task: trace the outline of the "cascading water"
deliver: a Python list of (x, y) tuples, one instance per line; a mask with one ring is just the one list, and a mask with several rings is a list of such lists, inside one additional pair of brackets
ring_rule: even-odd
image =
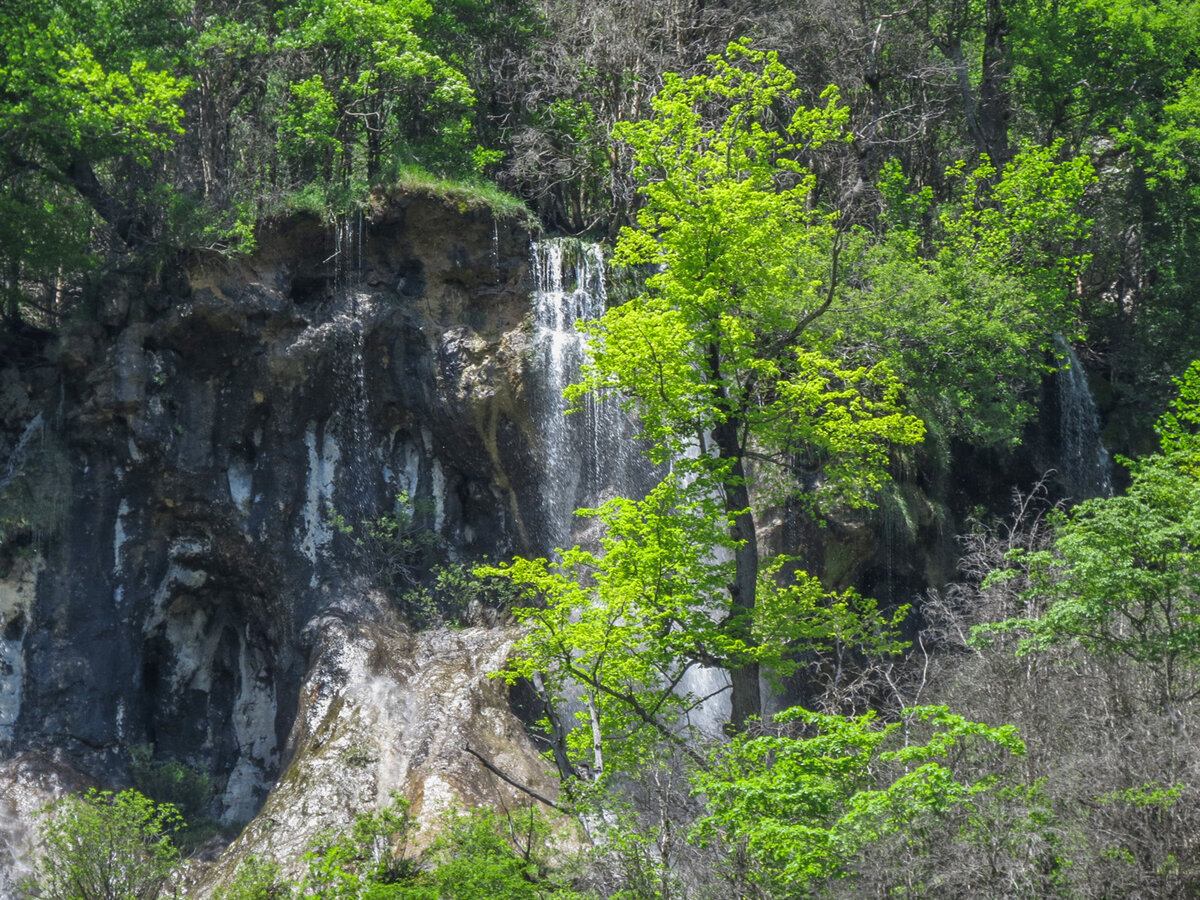
[(351, 495), (347, 500), (348, 511), (362, 512), (367, 501), (373, 468), (369, 446), (368, 398), (365, 368), (365, 338), (363, 318), (369, 311), (369, 297), (358, 290), (363, 274), (363, 218), (360, 210), (355, 216), (344, 216), (337, 224), (335, 235), (334, 303), (340, 308), (335, 319), (338, 327), (338, 350), (335, 360), (335, 375), (345, 390), (344, 402), (336, 412), (337, 426), (348, 471), (346, 487)]
[[(570, 414), (563, 393), (567, 386), (578, 381), (588, 353), (586, 335), (576, 328), (576, 322), (598, 319), (608, 304), (603, 253), (600, 246), (564, 239), (552, 239), (533, 244), (535, 343), (542, 387), (535, 409), (543, 437), (543, 505), (546, 521), (543, 550), (569, 546), (587, 538), (573, 533), (574, 509), (595, 506), (615, 496), (642, 497), (651, 485), (656, 472), (640, 451), (637, 426), (616, 397), (587, 394)], [(729, 716), (728, 675), (721, 669), (696, 667), (688, 671), (678, 690), (697, 698), (709, 698), (689, 714), (690, 725), (717, 736)]]
[(1061, 477), (1073, 500), (1080, 500), (1098, 496), (1107, 496), (1112, 493), (1110, 457), (1101, 440), (1099, 414), (1080, 361), (1068, 342), (1059, 337), (1055, 343), (1066, 364), (1057, 374), (1059, 413), (1059, 432)]
[(321, 324), (306, 330), (296, 343), (297, 348), (320, 344), (332, 348), (332, 376), (336, 384), (338, 401), (329, 419), (309, 422), (304, 436), (308, 457), (308, 477), (303, 504), (303, 532), (297, 544), (313, 565), (312, 586), (317, 586), (332, 561), (327, 552), (335, 540), (332, 519), (334, 510), (353, 523), (373, 514), (371, 502), (374, 473), (380, 468), (371, 451), (368, 398), (365, 368), (365, 338), (364, 319), (370, 312), (369, 296), (359, 291), (363, 269), (363, 221), (361, 213), (341, 218), (333, 228), (334, 249), (324, 262), (334, 267), (329, 299), (331, 317)]
[(563, 393), (567, 386), (578, 381), (587, 356), (586, 336), (576, 328), (576, 322), (599, 319), (606, 307), (605, 265), (601, 246), (565, 239), (550, 239), (533, 244), (535, 347), (542, 388), (534, 406), (543, 438), (543, 506), (546, 530), (541, 536), (546, 548), (571, 545), (574, 509), (596, 505), (613, 496), (644, 493), (649, 466), (638, 454), (636, 428), (616, 398), (587, 395), (570, 414)]

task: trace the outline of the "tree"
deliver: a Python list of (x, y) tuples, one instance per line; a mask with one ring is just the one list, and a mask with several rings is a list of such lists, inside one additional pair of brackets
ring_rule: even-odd
[(168, 836), (183, 823), (175, 808), (168, 804), (157, 804), (132, 789), (116, 793), (91, 789), (83, 795), (72, 795), (47, 808), (41, 836), (46, 848), (38, 860), (30, 895), (46, 900), (155, 900), (167, 891), (181, 864), (179, 854)]
[(297, 65), (289, 74), (288, 99), (278, 119), (282, 156), (298, 165), (300, 177), (358, 176), (369, 187), (381, 174), (384, 164), (424, 148), (424, 162), (440, 163), (435, 154), (462, 153), (471, 128), (468, 112), (475, 99), (462, 74), (423, 45), (415, 26), (432, 13), (425, 0), (306, 0), (280, 6), (277, 16), (280, 32), (275, 41), (276, 51), (292, 57)]
[(27, 302), (35, 304), (44, 321), (59, 317), (64, 282), (90, 268), (94, 226), (102, 222), (119, 253), (145, 244), (152, 235), (154, 215), (145, 193), (158, 177), (150, 169), (171, 148), (182, 129), (183, 110), (180, 102), (188, 82), (166, 67), (171, 51), (159, 29), (142, 27), (148, 22), (170, 21), (171, 2), (147, 4), (145, 20), (117, 15), (104, 4), (47, 2), (19, 0), (0, 9), (0, 207), (5, 213), (0, 231), (0, 279), (5, 317), (14, 325)]
[[(811, 208), (813, 176), (797, 159), (843, 136), (845, 113), (831, 89), (819, 109), (800, 108), (780, 122), (777, 108), (795, 104), (796, 78), (772, 56), (736, 42), (723, 57), (712, 57), (713, 72), (684, 79), (669, 74), (653, 102), (654, 118), (621, 125), (615, 133), (631, 146), (645, 204), (638, 217), (640, 228), (623, 230), (614, 257), (619, 264), (657, 267), (641, 295), (588, 325), (594, 355), (583, 382), (567, 392), (574, 399), (589, 391), (619, 391), (639, 416), (655, 462), (670, 462), (694, 480), (692, 489), (722, 497), (735, 564), (722, 610), (716, 613), (732, 639), (753, 647), (753, 618), (759, 581), (759, 552), (750, 492), (751, 461), (781, 466), (811, 483), (823, 476), (821, 493), (836, 487), (849, 502), (862, 503), (884, 476), (888, 445), (919, 442), (923, 424), (900, 407), (900, 386), (884, 365), (848, 369), (829, 353), (829, 343), (809, 327), (834, 304), (843, 234), (834, 215)], [(759, 712), (759, 667), (752, 659), (731, 660), (733, 725), (739, 728)], [(715, 127), (705, 125), (711, 107), (720, 109)]]
[(949, 166), (945, 177), (955, 190), (938, 202), (931, 187), (916, 188), (894, 159), (884, 165), (878, 180), (883, 212), (847, 280), (858, 283), (827, 316), (868, 359), (887, 358), (907, 387), (910, 402), (941, 430), (981, 445), (1015, 445), (1034, 413), (1043, 377), (1061, 366), (1056, 340), (1080, 335), (1076, 280), (1091, 260), (1083, 248), (1091, 227), (1079, 207), (1096, 177), (1088, 159), (1065, 157), (1062, 145), (1024, 147), (1001, 171), (986, 157), (970, 165), (964, 160)]
[[(952, 174), (964, 183), (959, 197), (934, 209), (932, 192), (905, 195), (906, 182), (896, 165), (885, 171), (886, 214), (875, 232), (855, 225), (846, 210), (826, 210), (814, 202), (815, 175), (804, 163), (828, 144), (844, 140), (846, 112), (831, 87), (817, 109), (798, 105), (799, 86), (775, 56), (735, 42), (706, 75), (666, 77), (649, 120), (619, 125), (615, 134), (630, 146), (645, 202), (636, 228), (621, 232), (615, 261), (651, 269), (643, 293), (586, 325), (593, 359), (567, 396), (577, 400), (590, 392), (616, 392), (638, 416), (654, 462), (670, 465), (680, 477), (669, 489), (705, 552), (728, 552), (731, 565), (708, 571), (668, 605), (677, 611), (661, 624), (678, 644), (704, 648), (662, 664), (662, 654), (649, 653), (669, 684), (694, 662), (726, 667), (732, 677), (732, 726), (738, 730), (759, 712), (759, 666), (780, 653), (759, 647), (758, 596), (763, 589), (754, 502), (796, 497), (814, 513), (833, 504), (866, 505), (887, 475), (890, 448), (920, 441), (924, 424), (905, 410), (893, 364), (917, 380), (916, 398), (944, 429), (1011, 442), (1032, 410), (1014, 387), (1053, 367), (1052, 336), (1075, 323), (1070, 285), (1085, 257), (1063, 253), (1087, 230), (1075, 207), (1092, 174), (1085, 160), (1058, 160), (1058, 148), (1030, 148), (1000, 174), (986, 159), (971, 169), (959, 163)], [(584, 594), (611, 613), (612, 605), (584, 581), (578, 591), (559, 590), (543, 566), (520, 573), (586, 621)], [(566, 568), (604, 564), (572, 556)], [(558, 632), (559, 650), (573, 646)], [(550, 622), (530, 614), (542, 629)]]
[(743, 848), (750, 858), (748, 879), (773, 896), (815, 897), (821, 884), (853, 876), (855, 858), (867, 847), (895, 834), (915, 844), (960, 806), (969, 806), (982, 794), (999, 786), (985, 762), (990, 749), (1021, 756), (1025, 749), (1013, 726), (992, 727), (951, 714), (945, 707), (916, 707), (902, 711), (899, 719), (882, 725), (872, 712), (858, 717), (822, 715), (797, 707), (775, 716), (777, 726), (797, 725), (800, 734), (776, 733), (738, 736), (714, 753), (714, 769), (695, 775), (696, 788), (704, 793), (709, 810), (697, 827), (702, 839), (720, 838), (730, 850)]

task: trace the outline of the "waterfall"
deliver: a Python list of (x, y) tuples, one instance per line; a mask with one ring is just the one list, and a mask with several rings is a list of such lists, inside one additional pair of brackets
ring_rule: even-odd
[[(546, 526), (542, 538), (545, 550), (585, 542), (588, 536), (573, 534), (575, 508), (594, 507), (615, 496), (642, 497), (659, 474), (640, 451), (637, 424), (616, 397), (588, 395), (570, 413), (563, 392), (567, 386), (578, 381), (588, 353), (586, 336), (575, 325), (601, 317), (607, 305), (604, 256), (600, 246), (567, 239), (550, 239), (533, 244), (535, 355), (542, 382), (534, 410), (542, 435), (542, 495)], [(719, 668), (693, 667), (679, 684), (680, 693), (711, 698), (689, 714), (689, 724), (706, 734), (718, 736), (729, 716), (728, 674)]]
[(334, 263), (334, 304), (338, 310), (335, 320), (338, 328), (335, 376), (344, 393), (335, 417), (347, 469), (347, 481), (342, 490), (349, 490), (351, 497), (345, 500), (346, 512), (364, 513), (368, 510), (373, 467), (369, 452), (370, 434), (365, 366), (365, 336), (363, 316), (369, 312), (370, 297), (358, 290), (363, 280), (363, 217), (360, 210), (356, 215), (343, 217), (336, 225)]
[(615, 495), (638, 496), (645, 491), (649, 466), (638, 453), (636, 426), (616, 398), (587, 395), (571, 413), (563, 394), (567, 386), (578, 381), (587, 356), (586, 335), (576, 329), (576, 322), (598, 319), (607, 306), (604, 257), (601, 246), (562, 238), (533, 243), (535, 358), (541, 380), (534, 408), (542, 438), (542, 491), (545, 531), (540, 536), (546, 548), (571, 545), (575, 509), (594, 506)]
[(1111, 494), (1111, 459), (1101, 440), (1099, 414), (1080, 361), (1070, 344), (1060, 336), (1056, 341), (1057, 348), (1066, 364), (1057, 374), (1059, 413), (1059, 441), (1061, 478), (1072, 498), (1078, 500)]
[(31, 454), (31, 446), (35, 439), (43, 436), (45, 429), (45, 423), (42, 415), (39, 411), (26, 425), (0, 474), (0, 489), (8, 486), (22, 470), (24, 465)]
[[(324, 321), (309, 327), (293, 341), (291, 351), (301, 358), (316, 359), (328, 352), (331, 358), (332, 406), (326, 417), (308, 421), (305, 436), (309, 472), (303, 495), (297, 546), (312, 565), (312, 587), (328, 574), (335, 531), (331, 518), (334, 511), (353, 524), (375, 515), (372, 490), (380, 464), (372, 450), (365, 362), (365, 319), (371, 312), (371, 297), (359, 289), (363, 280), (363, 221), (361, 213), (340, 218), (333, 227), (334, 250), (322, 263), (333, 266)], [(253, 473), (247, 474), (245, 465), (230, 464), (230, 496), (236, 505), (252, 495)]]
[(336, 394), (332, 418), (326, 427), (336, 445), (336, 455), (343, 470), (337, 480), (337, 510), (353, 521), (372, 513), (370, 488), (375, 467), (372, 462), (365, 362), (365, 337), (364, 318), (370, 311), (370, 296), (359, 289), (363, 280), (363, 218), (361, 212), (341, 217), (334, 225), (333, 279), (331, 299), (332, 315), (329, 325), (333, 356), (332, 363)]

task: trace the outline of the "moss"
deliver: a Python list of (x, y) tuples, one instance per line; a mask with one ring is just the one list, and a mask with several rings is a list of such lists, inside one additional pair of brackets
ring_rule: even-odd
[(390, 183), (368, 189), (365, 184), (337, 185), (313, 182), (282, 197), (263, 210), (259, 220), (284, 217), (298, 213), (312, 215), (327, 222), (379, 202), (381, 198), (399, 194), (424, 194), (452, 205), (461, 213), (484, 210), (491, 211), (497, 218), (514, 219), (531, 230), (537, 230), (541, 227), (536, 218), (521, 199), (502, 190), (494, 183), (482, 178), (444, 178), (417, 166), (405, 166)]

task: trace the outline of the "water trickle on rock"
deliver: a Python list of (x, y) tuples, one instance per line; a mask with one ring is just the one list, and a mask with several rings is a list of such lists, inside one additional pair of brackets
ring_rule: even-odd
[(1059, 413), (1059, 433), (1061, 478), (1072, 499), (1081, 500), (1098, 496), (1109, 496), (1112, 492), (1110, 456), (1101, 439), (1099, 414), (1080, 361), (1070, 344), (1060, 337), (1055, 343), (1066, 364), (1057, 374)]
[(359, 289), (363, 279), (363, 217), (361, 211), (344, 217), (336, 224), (335, 239), (334, 307), (338, 311), (334, 320), (338, 329), (336, 338), (335, 375), (344, 391), (344, 401), (336, 412), (336, 427), (347, 469), (346, 482), (340, 487), (349, 495), (341, 500), (346, 511), (361, 514), (368, 512), (372, 473), (377, 467), (370, 451), (369, 409), (365, 365), (365, 337), (364, 318), (370, 313), (370, 297)]

